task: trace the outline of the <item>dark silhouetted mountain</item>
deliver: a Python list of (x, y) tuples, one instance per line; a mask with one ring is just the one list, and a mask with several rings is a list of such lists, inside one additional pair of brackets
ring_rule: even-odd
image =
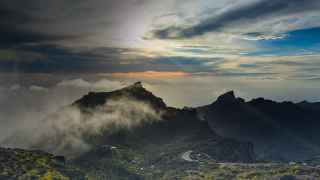
[(164, 103), (162, 99), (155, 96), (150, 92), (148, 91), (143, 87), (141, 82), (137, 82), (132, 85), (119, 90), (118, 90), (111, 92), (91, 92), (75, 102), (74, 105), (78, 105), (83, 108), (93, 108), (102, 105), (106, 104), (106, 103), (109, 99), (116, 100), (120, 98), (128, 97), (136, 99), (136, 100), (145, 102), (151, 105), (155, 110), (159, 110), (164, 109), (166, 108), (166, 104)]
[(300, 107), (316, 110), (320, 110), (320, 102), (311, 103), (306, 101), (303, 101), (299, 103), (296, 105), (302, 106)]
[(263, 159), (284, 160), (303, 159), (318, 153), (320, 149), (318, 140), (320, 136), (320, 132), (318, 130), (320, 126), (319, 117), (318, 104), (305, 102), (296, 104), (291, 102), (283, 102), (279, 103), (261, 98), (254, 99), (246, 103), (243, 99), (235, 97), (233, 92), (228, 92), (219, 97), (215, 102), (207, 106), (196, 108), (203, 119), (207, 121), (211, 128), (221, 136), (232, 138), (242, 141), (249, 141), (254, 143), (256, 154)]
[[(290, 102), (284, 102), (280, 103), (260, 98), (246, 102), (243, 98), (236, 98), (233, 91), (223, 94), (213, 103), (204, 107), (179, 109), (166, 106), (161, 99), (155, 96), (144, 88), (140, 82), (120, 90), (107, 93), (90, 93), (74, 103), (80, 107), (86, 109), (95, 108), (106, 103), (111, 99), (126, 96), (149, 104), (158, 111), (162, 113), (162, 120), (143, 124), (131, 130), (123, 129), (111, 134), (104, 133), (89, 140), (97, 147), (76, 159), (75, 163), (86, 169), (94, 171), (102, 165), (114, 169), (113, 161), (124, 165), (115, 171), (117, 175), (125, 173), (121, 168), (134, 166), (151, 168), (156, 167), (158, 171), (167, 172), (173, 171), (178, 172), (183, 169), (195, 169), (197, 165), (182, 160), (183, 153), (196, 152), (200, 156), (204, 156), (219, 162), (253, 162), (257, 159), (267, 161), (288, 161), (306, 159), (315, 155), (319, 152), (317, 139), (318, 133), (314, 130), (319, 126), (316, 119), (316, 104), (304, 103), (295, 104)], [(101, 145), (107, 145), (107, 150), (101, 149)], [(142, 177), (132, 177), (137, 180)], [(100, 159), (103, 153), (104, 159)]]
[[(197, 150), (206, 153), (217, 160), (233, 162), (250, 162), (254, 160), (253, 148), (251, 144), (247, 142), (240, 142), (235, 140), (223, 138), (219, 136), (209, 128), (207, 122), (199, 120), (196, 110), (192, 108), (179, 109), (166, 106), (162, 99), (155, 96), (150, 92), (144, 88), (140, 82), (133, 85), (112, 92), (94, 93), (90, 93), (77, 101), (73, 104), (79, 107), (85, 112), (89, 109), (96, 108), (106, 103), (111, 100), (116, 100), (124, 97), (134, 99), (139, 102), (144, 102), (151, 105), (157, 112), (161, 112), (162, 120), (160, 121), (149, 121), (153, 123), (146, 123), (129, 130), (123, 129), (116, 132), (108, 133), (107, 130), (99, 136), (91, 137), (89, 141), (97, 146), (104, 144), (116, 146), (128, 146), (137, 149), (143, 150), (146, 154), (150, 153), (151, 157), (156, 158), (154, 154), (161, 153), (161, 151), (168, 151), (172, 153), (181, 153), (187, 150)], [(166, 150), (162, 148), (170, 148)], [(175, 145), (171, 147), (174, 143)]]

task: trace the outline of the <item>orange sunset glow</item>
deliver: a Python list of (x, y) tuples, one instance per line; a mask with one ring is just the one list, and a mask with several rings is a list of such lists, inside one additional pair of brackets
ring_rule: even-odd
[(189, 73), (178, 71), (172, 71), (174, 72), (168, 71), (145, 71), (143, 72), (135, 72), (117, 73), (112, 73), (112, 76), (117, 77), (125, 77), (142, 78), (160, 78), (177, 77), (185, 77), (190, 75)]

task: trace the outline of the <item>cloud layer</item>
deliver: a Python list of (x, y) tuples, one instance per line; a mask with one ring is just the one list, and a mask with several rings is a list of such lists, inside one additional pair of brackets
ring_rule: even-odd
[(123, 99), (111, 100), (104, 105), (96, 108), (86, 113), (82, 111), (77, 107), (65, 107), (52, 114), (49, 115), (39, 122), (33, 127), (22, 129), (9, 136), (2, 144), (6, 146), (33, 149), (39, 149), (56, 154), (70, 156), (75, 156), (90, 150), (92, 146), (88, 140), (89, 136), (96, 137), (104, 133), (104, 135), (112, 133), (122, 129), (130, 130), (130, 129), (145, 123), (151, 123), (154, 121), (159, 121), (162, 115), (158, 113), (147, 104), (136, 100), (124, 97)]
[(313, 0), (261, 0), (251, 3), (238, 5), (227, 10), (219, 14), (205, 19), (195, 24), (190, 27), (176, 26), (172, 26), (162, 29), (153, 31), (153, 36), (161, 39), (180, 38), (193, 38), (191, 37), (202, 35), (209, 32), (222, 31), (222, 29), (227, 27), (231, 25), (236, 26), (240, 26), (243, 24), (255, 23), (258, 21), (266, 21), (261, 18), (269, 19), (267, 18), (279, 18), (282, 16), (287, 16), (300, 13), (307, 12), (317, 11), (319, 9), (320, 5), (319, 1)]
[[(240, 64), (242, 59), (246, 58), (255, 61), (263, 56), (292, 56), (299, 57), (303, 54), (318, 54), (319, 45), (319, 39), (309, 37), (317, 37), (320, 33), (318, 26), (320, 26), (319, 2), (315, 0), (219, 0), (215, 1), (205, 0), (198, 1), (186, 0), (165, 0), (160, 2), (155, 0), (148, 1), (142, 0), (126, 1), (106, 0), (94, 0), (89, 2), (82, 0), (76, 2), (63, 0), (59, 0), (54, 3), (31, 0), (25, 3), (15, 0), (5, 0), (0, 2), (0, 33), (2, 41), (0, 43), (0, 72), (4, 74), (24, 74), (28, 73), (61, 74), (131, 73), (162, 72), (205, 73), (215, 75), (237, 75), (241, 76), (245, 74), (256, 75), (262, 73), (246, 68), (226, 68), (226, 64)], [(279, 74), (277, 71), (266, 72), (262, 74)], [(284, 77), (290, 75), (281, 72)], [(279, 68), (274, 64), (273, 69)]]

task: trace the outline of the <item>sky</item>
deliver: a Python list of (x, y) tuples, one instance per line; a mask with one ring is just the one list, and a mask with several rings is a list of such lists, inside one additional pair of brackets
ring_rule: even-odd
[[(0, 0), (0, 92), (0, 106), (14, 107), (19, 104), (27, 112), (32, 108), (40, 112), (47, 112), (43, 107), (57, 108), (73, 101), (89, 91), (97, 90), (102, 91), (116, 89), (137, 81), (143, 81), (145, 87), (164, 99), (167, 104), (176, 107), (204, 105), (213, 102), (221, 93), (234, 89), (237, 95), (248, 99), (260, 96), (280, 101), (319, 101), (320, 83), (320, 0), (160, 0), (48, 0)], [(73, 93), (65, 89), (66, 83)], [(54, 101), (54, 105), (42, 105)]]

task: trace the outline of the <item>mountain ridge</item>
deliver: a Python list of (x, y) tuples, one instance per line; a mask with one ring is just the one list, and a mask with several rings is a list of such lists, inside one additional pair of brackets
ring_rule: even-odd
[(295, 103), (288, 101), (278, 102), (262, 98), (256, 98), (246, 102), (241, 98), (236, 98), (232, 91), (218, 97), (216, 101), (209, 105), (196, 108), (201, 113), (204, 120), (208, 121), (210, 127), (216, 131), (220, 135), (225, 137), (234, 138), (241, 141), (248, 141), (254, 143), (257, 154), (264, 154), (259, 157), (276, 160), (285, 159), (289, 161), (291, 159), (303, 159), (316, 154), (320, 149), (317, 140), (320, 136), (317, 130), (320, 126), (318, 119), (318, 103)]
[(84, 108), (93, 108), (97, 106), (105, 104), (107, 99), (111, 98), (116, 99), (123, 97), (133, 97), (137, 100), (147, 100), (148, 103), (156, 108), (165, 109), (167, 106), (161, 98), (157, 97), (151, 92), (145, 89), (142, 84), (141, 82), (137, 82), (132, 85), (122, 88), (121, 89), (109, 92), (90, 92), (86, 95), (72, 103), (72, 105), (77, 105)]
[[(213, 133), (222, 137), (234, 139), (240, 142), (252, 142), (258, 155), (258, 159), (279, 161), (277, 160), (303, 159), (315, 154), (318, 150), (319, 143), (315, 142), (320, 135), (315, 132), (317, 127), (320, 127), (320, 123), (316, 119), (317, 117), (318, 103), (303, 102), (299, 103), (295, 103), (287, 101), (279, 102), (262, 98), (257, 98), (247, 101), (239, 97), (236, 97), (234, 91), (229, 91), (218, 97), (216, 101), (208, 105), (197, 107), (188, 107), (181, 109), (167, 106), (161, 98), (157, 97), (151, 92), (144, 88), (141, 82), (137, 82), (130, 86), (115, 91), (104, 93), (95, 93), (91, 92), (73, 104), (87, 108), (93, 108), (106, 102), (104, 101), (99, 102), (94, 99), (99, 99), (118, 98), (122, 96), (131, 97), (137, 100), (146, 102), (158, 111), (164, 112), (163, 119), (175, 119), (185, 113), (189, 114), (189, 118), (200, 122), (207, 123)], [(287, 149), (294, 148), (299, 150), (286, 153), (282, 152), (283, 149)], [(269, 149), (273, 147), (276, 148), (271, 151)], [(178, 124), (173, 127), (177, 128)], [(305, 153), (306, 156), (300, 155)]]
[[(138, 142), (142, 144), (147, 144), (155, 142), (164, 143), (164, 145), (176, 139), (176, 141), (181, 141), (181, 137), (189, 138), (194, 140), (189, 140), (191, 141), (198, 139), (199, 148), (212, 156), (216, 157), (217, 159), (229, 161), (243, 161), (248, 162), (254, 160), (252, 147), (251, 147), (250, 143), (243, 142), (239, 142), (229, 139), (225, 139), (216, 135), (214, 131), (207, 126), (206, 122), (202, 122), (198, 119), (196, 109), (192, 108), (186, 108), (182, 109), (170, 107), (165, 104), (161, 98), (157, 97), (152, 93), (144, 88), (141, 82), (138, 82), (131, 85), (115, 91), (98, 93), (90, 92), (72, 104), (74, 106), (80, 107), (85, 113), (88, 109), (96, 108), (105, 104), (112, 99), (112, 100), (116, 100), (124, 96), (124, 97), (145, 102), (158, 112), (161, 112), (162, 121), (154, 122), (150, 124), (143, 124), (130, 131), (123, 131), (99, 138), (103, 139), (103, 143), (119, 146), (119, 141), (121, 145), (126, 145), (135, 146), (130, 142)], [(202, 144), (226, 144), (226, 146), (234, 146), (234, 150), (230, 149), (229, 148), (230, 156), (222, 156), (223, 145), (216, 149), (220, 149), (222, 150), (215, 151), (207, 145), (200, 145)], [(215, 139), (214, 141), (210, 141), (210, 138)], [(234, 153), (234, 157), (230, 154)], [(185, 142), (181, 142), (183, 145)], [(193, 146), (198, 146), (194, 144)]]

